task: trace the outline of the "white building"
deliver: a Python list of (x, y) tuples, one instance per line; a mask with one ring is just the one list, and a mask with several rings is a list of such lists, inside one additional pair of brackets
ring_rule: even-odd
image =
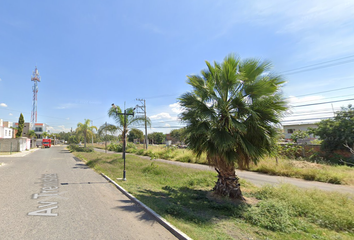
[[(296, 131), (300, 130), (302, 131), (306, 131), (310, 128), (316, 128), (318, 127), (316, 123), (304, 123), (300, 124), (284, 125), (283, 124), (283, 128), (284, 136), (285, 140), (289, 140), (290, 139), (292, 134)], [(316, 136), (310, 135), (308, 139), (309, 140), (313, 140), (317, 138)]]
[[(33, 127), (30, 122), (26, 122), (25, 121), (23, 130), (22, 135), (22, 137), (27, 137), (30, 130), (34, 130), (37, 136), (37, 139), (42, 139), (43, 137), (43, 133), (45, 132), (49, 133), (48, 128), (47, 130), (48, 125), (44, 123), (35, 123)], [(18, 127), (18, 122), (14, 123), (14, 127)]]
[(4, 122), (3, 119), (0, 119), (0, 138), (12, 138), (13, 136), (13, 129), (11, 128), (12, 124), (13, 123), (8, 122)]

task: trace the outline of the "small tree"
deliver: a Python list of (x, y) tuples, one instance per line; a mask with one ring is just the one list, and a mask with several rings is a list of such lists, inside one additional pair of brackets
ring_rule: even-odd
[(346, 146), (354, 147), (354, 109), (351, 104), (346, 108), (342, 106), (341, 111), (338, 111), (333, 119), (329, 119), (323, 120), (318, 123), (318, 128), (312, 129), (309, 131), (313, 134), (319, 136), (322, 141), (321, 146), (322, 150), (329, 152), (332, 152), (338, 149), (346, 149)]
[(179, 129), (175, 129), (170, 132), (170, 136), (174, 139), (173, 140), (180, 142), (184, 142), (185, 139), (184, 134), (185, 128), (181, 128)]
[(32, 138), (37, 138), (37, 136), (34, 130), (29, 130), (28, 135), (29, 138), (34, 139)]
[(78, 136), (79, 136), (83, 135), (84, 139), (84, 145), (85, 149), (86, 147), (87, 138), (92, 136), (93, 134), (93, 129), (96, 129), (97, 131), (97, 127), (95, 126), (88, 126), (90, 125), (90, 121), (89, 119), (85, 119), (84, 123), (78, 123), (77, 126), (76, 132)]
[(144, 134), (141, 130), (134, 128), (133, 128), (129, 131), (128, 136), (128, 141), (130, 142), (134, 142), (135, 139), (138, 139), (140, 143), (141, 142), (144, 141)]
[(22, 134), (24, 126), (24, 121), (25, 123), (23, 115), (21, 112), (19, 119), (18, 126), (17, 130), (18, 130), (16, 134), (16, 136), (17, 138), (22, 136)]
[(301, 140), (307, 138), (309, 135), (306, 131), (298, 130), (296, 131), (292, 134), (290, 138), (296, 143), (298, 143), (298, 140)]
[(43, 132), (42, 137), (43, 138), (45, 138), (49, 136), (50, 134), (47, 132)]
[(110, 108), (108, 112), (108, 116), (114, 119), (117, 125), (109, 124), (103, 125), (101, 131), (103, 131), (107, 130), (112, 132), (121, 131), (123, 140), (126, 138), (130, 126), (141, 124), (146, 122), (149, 126), (151, 126), (151, 122), (149, 118), (145, 119), (145, 117), (141, 116), (135, 116), (133, 115), (134, 111), (134, 108), (127, 108), (125, 111), (127, 115), (124, 118), (124, 112), (120, 107), (113, 104), (111, 108)]
[(148, 134), (148, 138), (150, 141), (151, 139), (153, 143), (160, 144), (164, 143), (166, 136), (166, 135), (161, 132), (154, 132), (150, 134)]

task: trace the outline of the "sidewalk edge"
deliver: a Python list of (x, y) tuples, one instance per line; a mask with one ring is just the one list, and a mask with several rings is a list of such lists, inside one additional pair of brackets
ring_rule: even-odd
[(143, 203), (137, 199), (114, 181), (107, 176), (105, 174), (101, 173), (102, 176), (117, 187), (117, 189), (118, 189), (130, 199), (137, 204), (138, 204), (146, 211), (153, 215), (159, 223), (172, 233), (175, 236), (179, 239), (184, 240), (193, 240), (181, 231), (175, 227), (162, 217), (147, 206)]

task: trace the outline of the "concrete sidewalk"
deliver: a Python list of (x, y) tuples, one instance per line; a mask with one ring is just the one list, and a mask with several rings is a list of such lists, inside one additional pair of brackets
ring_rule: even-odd
[(40, 149), (41, 148), (32, 148), (34, 149), (27, 150), (20, 152), (12, 152), (11, 154), (9, 153), (10, 154), (6, 154), (2, 155), (0, 152), (0, 158), (3, 157), (23, 157), (31, 153)]

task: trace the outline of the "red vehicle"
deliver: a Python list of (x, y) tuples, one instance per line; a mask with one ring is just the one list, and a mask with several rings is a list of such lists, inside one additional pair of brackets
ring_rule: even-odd
[(42, 142), (42, 147), (46, 148), (50, 148), (51, 146), (51, 139), (43, 139)]

